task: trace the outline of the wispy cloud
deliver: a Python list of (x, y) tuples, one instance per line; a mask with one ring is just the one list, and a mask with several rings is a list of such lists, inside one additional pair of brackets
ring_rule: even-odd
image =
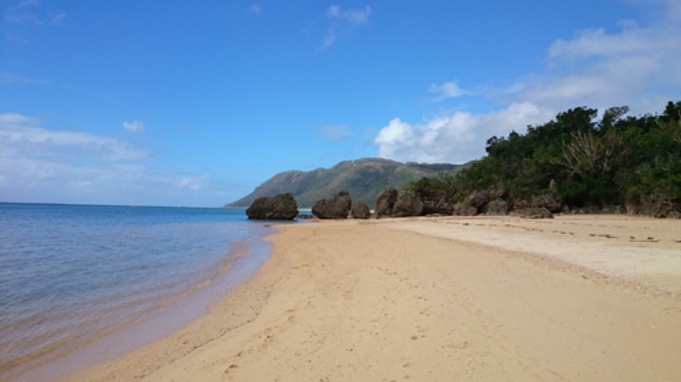
[[(504, 87), (491, 88), (485, 95), (495, 101), (506, 105), (496, 110), (477, 114), (460, 111), (447, 115), (434, 117), (414, 124), (395, 118), (381, 129), (374, 140), (382, 157), (403, 161), (449, 162), (460, 163), (481, 157), (484, 153), (485, 141), (493, 135), (506, 135), (513, 130), (524, 131), (528, 125), (545, 123), (555, 117), (556, 113), (578, 106), (594, 107), (602, 111), (611, 106), (629, 106), (632, 114), (655, 113), (661, 111), (668, 100), (679, 100), (681, 85), (681, 43), (681, 25), (675, 12), (679, 9), (678, 2), (669, 1), (666, 5), (667, 17), (648, 27), (642, 27), (632, 20), (621, 21), (619, 32), (609, 33), (601, 28), (580, 30), (570, 39), (556, 39), (547, 49), (547, 66), (545, 72), (528, 74)], [(439, 85), (431, 85), (429, 92), (436, 95), (434, 101), (466, 95), (466, 91), (459, 88), (456, 83), (449, 82)], [(656, 0), (650, 4), (661, 3)]]
[(360, 25), (369, 24), (372, 11), (371, 7), (367, 5), (363, 8), (357, 9), (344, 9), (337, 5), (330, 5), (326, 12), (325, 16), (331, 21), (331, 25), (328, 27), (327, 32), (323, 39), (322, 45), (322, 49), (326, 49), (333, 45), (337, 41), (339, 34), (351, 29)]
[(4, 8), (3, 33), (6, 40), (23, 43), (28, 43), (27, 31), (32, 28), (59, 27), (64, 25), (68, 13), (61, 11), (55, 12), (42, 4), (42, 2), (37, 0), (24, 0)]
[(252, 4), (247, 10), (248, 13), (253, 13), (251, 14), (259, 15), (261, 14), (263, 10), (262, 6), (256, 4)]
[(123, 122), (122, 125), (125, 130), (129, 132), (134, 134), (144, 132), (146, 124), (144, 122), (134, 119), (136, 120), (134, 120), (130, 122)]
[(325, 125), (316, 127), (315, 129), (319, 135), (323, 138), (333, 140), (342, 140), (351, 136), (352, 133), (346, 124), (342, 124), (340, 125)]
[(7, 148), (21, 149), (28, 156), (38, 155), (43, 156), (51, 153), (57, 155), (63, 154), (55, 150), (68, 149), (70, 154), (80, 153), (89, 157), (107, 161), (130, 160), (137, 160), (147, 158), (148, 154), (147, 150), (119, 139), (101, 135), (83, 132), (62, 130), (58, 131), (52, 131), (40, 127), (40, 119), (13, 113), (0, 113), (0, 143)]
[(23, 84), (42, 85), (46, 85), (50, 83), (50, 81), (39, 79), (32, 78), (30, 77), (9, 72), (0, 72), (0, 84)]
[(210, 174), (194, 174), (149, 167), (149, 163), (153, 158), (149, 149), (120, 139), (103, 135), (67, 130), (50, 130), (43, 128), (41, 119), (15, 113), (0, 113), (0, 194), (4, 200), (17, 201), (77, 202), (126, 204), (131, 202), (153, 204), (186, 204), (197, 192), (210, 193), (212, 183)]
[(431, 84), (431, 85), (428, 91), (436, 96), (429, 101), (438, 102), (451, 98), (457, 98), (463, 96), (472, 94), (471, 92), (463, 89), (458, 86), (457, 82), (451, 81), (440, 84)]

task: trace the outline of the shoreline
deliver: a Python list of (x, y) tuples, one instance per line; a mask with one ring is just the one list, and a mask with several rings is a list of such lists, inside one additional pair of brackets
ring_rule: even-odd
[[(557, 378), (588, 380), (670, 380), (681, 376), (681, 304), (676, 293), (681, 274), (679, 265), (681, 229), (668, 222), (651, 224), (655, 220), (589, 216), (560, 218), (550, 221), (531, 221), (512, 218), (425, 218), (358, 221), (325, 221), (302, 225), (277, 225), (278, 233), (266, 239), (274, 243), (271, 256), (253, 278), (237, 287), (206, 314), (166, 337), (118, 359), (69, 376), (67, 380), (126, 381), (143, 377), (147, 380), (274, 380), (335, 380), (382, 379), (389, 380), (455, 378), (491, 380)], [(595, 229), (655, 232), (660, 242), (627, 243), (621, 235), (591, 232)], [(649, 267), (652, 258), (671, 260), (672, 267), (665, 273)], [(539, 228), (574, 223), (572, 235)], [(645, 266), (643, 270), (629, 267), (638, 262), (633, 258), (622, 264), (620, 254), (626, 249)], [(576, 247), (582, 256), (546, 261)], [(667, 294), (644, 288), (647, 279), (655, 286), (666, 286)], [(590, 263), (577, 260), (594, 260), (584, 248), (590, 248), (603, 256)], [(495, 233), (508, 239), (495, 244)], [(508, 236), (508, 230), (526, 231)], [(653, 247), (661, 243), (672, 251)], [(575, 236), (585, 245), (576, 246)], [(532, 251), (517, 251), (524, 246)]]
[(124, 322), (74, 347), (54, 354), (46, 353), (14, 366), (5, 377), (10, 381), (49, 381), (68, 380), (68, 376), (94, 366), (109, 362), (171, 335), (179, 329), (209, 313), (211, 306), (218, 303), (235, 288), (254, 276), (259, 268), (271, 255), (271, 244), (262, 238), (247, 239), (233, 244), (231, 249), (206, 277), (181, 294), (160, 302), (154, 307), (131, 321)]

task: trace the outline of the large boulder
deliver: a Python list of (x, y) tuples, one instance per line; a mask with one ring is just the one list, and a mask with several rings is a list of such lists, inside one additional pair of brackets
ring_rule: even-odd
[(356, 219), (367, 219), (370, 217), (371, 213), (369, 207), (364, 203), (360, 201), (358, 201), (352, 204), (351, 213), (353, 218)]
[(543, 195), (534, 196), (530, 202), (531, 208), (545, 208), (551, 212), (556, 213), (561, 212), (562, 205), (559, 201), (555, 199), (553, 195), (549, 194), (541, 194)]
[(272, 197), (261, 197), (256, 199), (246, 211), (246, 213), (249, 219), (274, 220), (291, 220), (298, 216), (298, 212), (297, 203), (290, 192), (286, 194), (282, 194)]
[(394, 205), (397, 200), (398, 196), (398, 191), (392, 187), (387, 187), (379, 194), (377, 198), (375, 211), (377, 219), (386, 216), (392, 216), (393, 210)]
[(481, 208), (491, 200), (491, 192), (488, 190), (475, 190), (465, 198), (464, 204), (475, 207), (477, 209)]
[(350, 197), (347, 192), (342, 191), (328, 198), (318, 200), (312, 210), (313, 215), (314, 215), (321, 219), (346, 219), (350, 211), (352, 202)]
[(453, 210), (453, 206), (451, 203), (444, 200), (438, 200), (428, 199), (423, 201), (423, 209), (422, 214), (425, 215), (435, 214), (444, 215), (452, 215)]
[(673, 218), (681, 214), (681, 207), (675, 203), (673, 199), (659, 194), (653, 194), (651, 195), (643, 195), (637, 200), (628, 202), (626, 207), (628, 214), (637, 214), (659, 218), (671, 217)]
[(393, 207), (392, 216), (399, 217), (420, 216), (423, 210), (423, 204), (420, 197), (417, 193), (412, 190), (403, 190), (399, 192), (398, 197)]
[(452, 215), (457, 216), (473, 216), (478, 215), (478, 209), (475, 207), (465, 202), (459, 202), (453, 206), (453, 210)]
[(503, 216), (508, 214), (508, 203), (503, 200), (493, 200), (486, 205), (484, 213), (489, 216)]
[(526, 209), (521, 209), (513, 211), (510, 215), (517, 216), (522, 218), (535, 219), (553, 219), (554, 217), (552, 213), (548, 209), (544, 208), (524, 208)]

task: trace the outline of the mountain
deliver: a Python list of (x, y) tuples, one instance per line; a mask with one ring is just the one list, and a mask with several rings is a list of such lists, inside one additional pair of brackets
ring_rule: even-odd
[(433, 176), (440, 172), (455, 172), (462, 166), (451, 164), (419, 164), (411, 162), (405, 164), (390, 160), (378, 158), (365, 158), (357, 160), (343, 161), (328, 169), (320, 168), (307, 172), (293, 170), (277, 174), (259, 186), (250, 194), (241, 199), (227, 205), (224, 207), (248, 207), (257, 198), (263, 196), (272, 196), (283, 193), (292, 193), (297, 201), (300, 208), (311, 208), (318, 199), (328, 197), (340, 191), (348, 191), (353, 201), (362, 201), (372, 209), (375, 205), (376, 197), (383, 188), (390, 186), (400, 189), (409, 182), (417, 180), (425, 176)]

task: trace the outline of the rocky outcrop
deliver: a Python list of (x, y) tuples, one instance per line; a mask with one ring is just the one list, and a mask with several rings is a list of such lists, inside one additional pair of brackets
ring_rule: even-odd
[(511, 215), (516, 216), (523, 218), (534, 219), (553, 219), (554, 217), (552, 213), (548, 209), (544, 208), (526, 208), (524, 209), (516, 210), (511, 213)]
[(353, 203), (351, 209), (351, 214), (354, 219), (369, 219), (371, 214), (369, 207), (364, 203), (360, 201)]
[(656, 194), (651, 195), (643, 195), (636, 200), (631, 201), (627, 203), (626, 208), (628, 214), (636, 214), (660, 218), (676, 218), (681, 215), (681, 205), (679, 205), (671, 198)]
[(508, 214), (508, 203), (503, 200), (493, 200), (488, 203), (485, 208), (484, 214), (488, 216), (503, 216)]
[(443, 200), (431, 200), (425, 199), (427, 200), (423, 200), (423, 208), (422, 215), (431, 215), (435, 214), (440, 215), (452, 215), (453, 209), (453, 205), (450, 203)]
[(403, 190), (399, 192), (396, 202), (394, 204), (392, 214), (393, 217), (401, 217), (420, 216), (423, 210), (423, 204), (420, 197), (414, 191), (410, 190)]
[(491, 198), (491, 193), (487, 190), (483, 190), (479, 191), (474, 191), (462, 202), (466, 205), (472, 206), (477, 209), (481, 209), (485, 205), (490, 202)]
[(286, 194), (282, 194), (272, 197), (261, 197), (256, 199), (246, 211), (246, 213), (249, 219), (270, 220), (291, 220), (298, 216), (298, 211), (297, 204), (291, 193)]
[(478, 209), (475, 207), (466, 203), (467, 202), (459, 202), (453, 206), (453, 210), (452, 215), (459, 216), (474, 216), (478, 214)]
[(392, 187), (387, 187), (379, 194), (377, 198), (375, 212), (377, 218), (388, 216), (392, 216), (393, 212), (393, 208), (396, 201), (398, 197), (398, 193), (396, 189)]
[(347, 192), (342, 191), (337, 194), (330, 197), (318, 200), (312, 209), (313, 215), (321, 219), (346, 219), (348, 216), (351, 208), (352, 200)]
[(556, 200), (553, 195), (549, 194), (541, 194), (543, 195), (534, 196), (530, 203), (530, 208), (544, 208), (548, 210), (552, 213), (556, 213), (561, 212), (562, 208), (560, 201)]

